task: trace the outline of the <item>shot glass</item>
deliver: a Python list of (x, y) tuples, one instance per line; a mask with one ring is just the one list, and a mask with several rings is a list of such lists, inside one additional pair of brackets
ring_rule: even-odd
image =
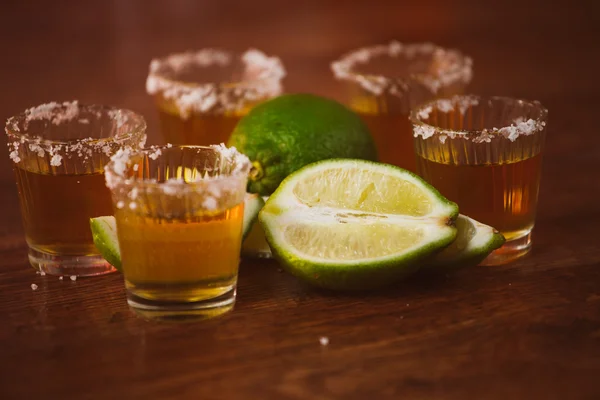
[(458, 94), (462, 94), (472, 78), (472, 60), (456, 50), (442, 48), (430, 43), (401, 44), (395, 40), (386, 45), (377, 45), (354, 50), (330, 65), (335, 78), (343, 83), (346, 104), (361, 116), (369, 128), (376, 144), (380, 161), (398, 166), (414, 172), (416, 168), (412, 139), (412, 129), (409, 119), (410, 110), (419, 105), (438, 97)]
[(503, 264), (526, 254), (532, 246), (531, 235), (534, 227), (540, 182), (543, 149), (546, 135), (547, 111), (539, 102), (500, 97), (462, 96), (438, 99), (417, 108), (410, 114), (414, 132), (414, 146), (417, 159), (418, 173), (448, 198), (459, 205), (460, 212), (495, 228), (505, 236), (507, 242), (484, 261), (485, 266)]
[(286, 74), (283, 65), (277, 57), (269, 57), (259, 50), (251, 49), (243, 53), (208, 48), (197, 51), (173, 54), (164, 58), (152, 60), (146, 84), (147, 93), (153, 96), (158, 110), (162, 133), (166, 142), (185, 145), (207, 145), (226, 142), (237, 123), (256, 104), (281, 94), (282, 90), (281, 81)]
[(201, 146), (176, 146), (166, 145), (136, 152), (120, 151), (106, 167), (106, 184), (111, 189), (129, 307), (146, 319), (171, 320), (207, 318), (223, 314), (234, 307), (242, 236), (245, 191), (250, 164), (247, 157), (223, 145)]
[(112, 214), (111, 192), (105, 187), (103, 167), (120, 148), (137, 148), (145, 142), (145, 120), (132, 111), (98, 105), (85, 105), (74, 102), (50, 103), (31, 108), (9, 119), (6, 124), (10, 157), (13, 161), (26, 239), (29, 247), (29, 261), (36, 270), (55, 275), (92, 276), (115, 271), (99, 254), (93, 243), (89, 222), (89, 218)]

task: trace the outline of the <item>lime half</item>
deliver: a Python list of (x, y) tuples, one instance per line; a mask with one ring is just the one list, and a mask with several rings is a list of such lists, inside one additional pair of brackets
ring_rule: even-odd
[[(104, 216), (90, 219), (90, 223), (94, 244), (104, 259), (112, 265), (118, 270), (122, 272), (121, 265), (121, 257), (118, 239), (116, 222), (114, 216)], [(243, 239), (247, 237), (258, 218), (258, 214), (265, 201), (259, 196), (255, 194), (246, 194), (245, 199), (242, 234)]]
[(310, 284), (324, 288), (346, 290), (360, 290), (371, 289), (392, 283), (413, 273), (419, 268), (421, 262), (451, 243), (456, 235), (454, 220), (458, 214), (458, 207), (419, 177), (405, 170), (389, 165), (360, 160), (336, 159), (310, 164), (287, 177), (269, 198), (259, 215), (268, 242), (275, 256), (286, 270)]
[(453, 243), (423, 264), (422, 272), (450, 272), (464, 267), (475, 266), (482, 262), (490, 253), (499, 248), (505, 243), (505, 237), (492, 227), (481, 223), (463, 215), (459, 215), (456, 220), (457, 236)]

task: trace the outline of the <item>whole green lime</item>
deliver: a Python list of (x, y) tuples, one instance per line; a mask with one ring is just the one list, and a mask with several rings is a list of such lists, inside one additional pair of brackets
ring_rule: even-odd
[(248, 191), (265, 196), (270, 195), (289, 174), (313, 162), (333, 158), (350, 158), (377, 161), (377, 154), (374, 142), (366, 126), (359, 116), (343, 105), (333, 100), (310, 94), (291, 94), (280, 96), (255, 107), (237, 124), (228, 142), (228, 146), (234, 146), (249, 157), (253, 164), (249, 178)]

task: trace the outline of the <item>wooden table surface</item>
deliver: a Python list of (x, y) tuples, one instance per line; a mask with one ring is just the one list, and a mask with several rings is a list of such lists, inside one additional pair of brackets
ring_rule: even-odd
[[(305, 0), (296, 2), (262, 0), (240, 1), (113, 1), (3, 2), (0, 6), (0, 89), (0, 115), (3, 120), (25, 108), (49, 101), (70, 99), (128, 107), (146, 115), (152, 143), (159, 142), (156, 114), (143, 86), (150, 58), (171, 52), (207, 46), (221, 46), (242, 50), (252, 45), (281, 57), (290, 73), (285, 82), (288, 91), (308, 91), (337, 97), (336, 88), (328, 69), (329, 60), (355, 47), (394, 39), (433, 42), (462, 49), (476, 60), (472, 92), (516, 96), (541, 100), (551, 112), (534, 248), (528, 257), (503, 267), (477, 267), (438, 281), (416, 280), (370, 295), (338, 295), (311, 290), (279, 270), (275, 262), (242, 261), (236, 310), (220, 319), (194, 324), (156, 324), (137, 319), (128, 309), (120, 274), (73, 281), (37, 275), (28, 265), (15, 185), (7, 152), (0, 159), (0, 399), (124, 399), (128, 398), (225, 399), (596, 399), (600, 398), (600, 148), (598, 144), (600, 6), (595, 2), (506, 1), (496, 8), (478, 0), (366, 1)], [(318, 343), (321, 336), (330, 338), (328, 347)]]

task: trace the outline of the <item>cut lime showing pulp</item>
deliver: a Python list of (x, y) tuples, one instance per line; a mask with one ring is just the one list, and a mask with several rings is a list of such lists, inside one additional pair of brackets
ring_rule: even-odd
[(449, 272), (461, 268), (478, 265), (490, 254), (504, 244), (505, 239), (500, 233), (490, 226), (481, 223), (463, 215), (459, 215), (456, 220), (457, 236), (454, 242), (439, 253), (433, 256), (429, 261), (425, 262), (422, 270), (425, 272)]
[[(94, 244), (104, 259), (112, 265), (118, 270), (122, 272), (121, 263), (121, 257), (118, 239), (116, 222), (114, 216), (104, 216), (90, 219), (90, 223)], [(257, 220), (258, 214), (265, 201), (260, 196), (253, 194), (246, 194), (245, 200), (243, 222), (242, 233), (244, 239), (249, 233), (252, 226)]]
[(390, 284), (415, 272), (419, 267), (421, 262), (448, 245), (455, 239), (456, 229), (453, 225), (459, 208), (419, 177), (405, 170), (389, 165), (360, 160), (336, 159), (311, 164), (288, 176), (269, 198), (259, 215), (268, 242), (275, 256), (286, 270), (310, 284), (328, 289), (351, 290), (367, 290)]

